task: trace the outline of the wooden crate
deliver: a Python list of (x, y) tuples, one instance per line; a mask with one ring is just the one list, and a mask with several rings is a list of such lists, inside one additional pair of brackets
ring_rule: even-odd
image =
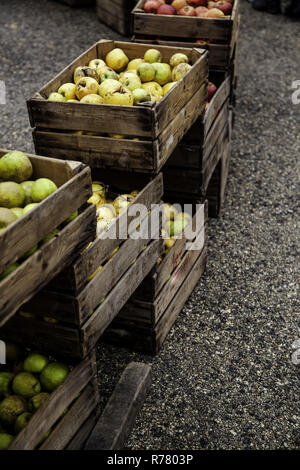
[[(235, 13), (234, 15), (235, 19), (234, 21), (230, 39), (225, 41), (226, 43), (217, 42), (214, 37), (211, 41), (204, 41), (198, 44), (195, 39), (190, 38), (187, 36), (178, 38), (170, 37), (162, 37), (161, 33), (158, 37), (152, 34), (138, 33), (134, 33), (131, 40), (138, 43), (140, 42), (155, 45), (167, 45), (173, 47), (180, 47), (195, 48), (199, 47), (208, 51), (208, 63), (210, 68), (222, 70), (226, 70), (230, 69), (234, 58), (234, 52), (239, 35), (240, 15)], [(184, 17), (176, 17), (180, 19)], [(197, 39), (201, 40), (201, 36)]]
[[(205, 269), (207, 254), (207, 203), (198, 206), (197, 212), (194, 216), (194, 224), (197, 216), (201, 222), (197, 227), (197, 231), (192, 241), (184, 237), (176, 242), (160, 264), (156, 265), (115, 319), (105, 333), (104, 338), (107, 341), (129, 346), (135, 349), (152, 354), (157, 353), (188, 298)], [(192, 244), (188, 251), (187, 246), (189, 240)]]
[(97, 15), (99, 20), (119, 33), (125, 36), (129, 36), (131, 32), (131, 12), (132, 8), (137, 2), (137, 0), (115, 0), (113, 3), (109, 0), (97, 0), (96, 6), (97, 8)]
[(175, 192), (183, 195), (188, 195), (192, 198), (198, 198), (202, 196), (207, 196), (207, 189), (212, 178), (217, 165), (230, 138), (231, 120), (231, 116), (229, 103), (230, 101), (231, 77), (219, 71), (219, 79), (224, 80), (217, 83), (219, 87), (211, 102), (207, 110), (195, 123), (175, 150), (168, 161), (163, 170), (164, 178), (164, 185), (166, 193), (171, 195)]
[(239, 14), (239, 0), (235, 0), (231, 16), (219, 19), (215, 19), (194, 17), (186, 17), (178, 15), (173, 16), (144, 13), (143, 6), (146, 0), (140, 0), (132, 12), (132, 27), (135, 41), (144, 40), (149, 40), (158, 44), (163, 44), (178, 47), (194, 47), (197, 40), (205, 41), (198, 46), (206, 49), (210, 52), (209, 62), (210, 66), (228, 68), (232, 54), (234, 45), (238, 35), (240, 15)]
[(93, 348), (105, 330), (151, 269), (154, 264), (163, 251), (162, 240), (158, 239), (149, 243), (144, 251), (143, 250), (136, 260), (123, 275), (118, 282), (110, 291), (103, 302), (99, 304), (86, 321), (79, 327), (62, 323), (49, 323), (37, 317), (29, 318), (19, 315), (15, 315), (10, 321), (6, 323), (2, 329), (2, 336), (7, 339), (12, 340), (18, 331), (18, 339), (24, 344), (31, 344), (41, 350), (45, 350), (50, 353), (58, 350), (65, 356), (76, 358), (84, 358)]
[[(25, 428), (18, 434), (10, 446), (8, 450), (61, 450), (67, 447), (76, 435), (81, 427), (91, 415), (98, 416), (99, 393), (97, 384), (95, 380), (96, 368), (96, 362), (95, 353), (93, 353), (73, 368), (65, 380), (50, 396), (46, 403), (39, 408)], [(51, 428), (51, 433), (47, 439), (43, 441), (43, 438)], [(63, 414), (67, 408), (67, 413)]]
[[(51, 102), (46, 99), (52, 91), (56, 91), (61, 84), (72, 80), (73, 71), (77, 66), (86, 64), (91, 60), (97, 58), (105, 58), (106, 54), (115, 47), (121, 47), (130, 59), (143, 56), (149, 45), (104, 40), (97, 43), (77, 59), (33, 97), (28, 102), (31, 126), (35, 128), (33, 135), (36, 151), (44, 151), (47, 155), (65, 159), (71, 156), (93, 167), (115, 167), (119, 169), (131, 169), (141, 172), (157, 173), (167, 160), (176, 146), (204, 109), (207, 95), (207, 79), (208, 75), (207, 52), (197, 49), (183, 49), (164, 46), (157, 46), (166, 61), (176, 52), (184, 52), (189, 58), (194, 67), (157, 103), (146, 103), (136, 106), (97, 105), (60, 102)], [(69, 131), (99, 132), (101, 136), (79, 135)], [(102, 136), (106, 133), (125, 135), (125, 139), (116, 139)], [(136, 136), (140, 140), (132, 140)]]
[(229, 166), (231, 153), (231, 141), (229, 140), (226, 145), (220, 160), (217, 165), (207, 189), (206, 196), (209, 202), (209, 213), (210, 217), (219, 217), (222, 211), (225, 199), (225, 193), (228, 175)]
[[(17, 261), (21, 262), (18, 268), (0, 282), (0, 327), (25, 302), (30, 299), (33, 295), (59, 273), (62, 268), (74, 260), (79, 249), (85, 246), (95, 236), (95, 209), (90, 207), (83, 208), (79, 216), (66, 226), (53, 238), (45, 244), (41, 245), (35, 253), (22, 262), (19, 261), (26, 253), (54, 229), (60, 227), (62, 222), (76, 210), (83, 206), (91, 194), (91, 182), (90, 169), (76, 162), (68, 162), (30, 155), (28, 155), (33, 166), (34, 178), (47, 177), (53, 180), (59, 189), (43, 201), (34, 209), (0, 232), (0, 273)], [(6, 153), (5, 149), (0, 151), (0, 156)]]

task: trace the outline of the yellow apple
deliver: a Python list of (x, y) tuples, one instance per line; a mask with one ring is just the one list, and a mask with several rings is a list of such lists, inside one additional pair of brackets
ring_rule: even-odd
[(99, 181), (93, 181), (92, 184), (92, 192), (94, 193), (98, 193), (101, 197), (105, 199), (106, 197), (106, 185), (103, 183)]
[(144, 58), (145, 62), (153, 63), (160, 62), (161, 62), (162, 58), (160, 51), (159, 51), (156, 49), (148, 49), (144, 55)]
[(85, 96), (89, 94), (98, 94), (99, 86), (96, 80), (90, 77), (84, 77), (86, 78), (82, 78), (77, 82), (76, 87), (76, 95), (79, 100), (80, 100)]
[(119, 196), (114, 200), (113, 205), (117, 215), (118, 215), (127, 208), (132, 201), (133, 201), (134, 197), (131, 195), (124, 194)]
[(167, 84), (163, 86), (163, 95), (166, 95), (175, 84), (176, 86), (176, 82), (171, 82), (167, 83)]
[(134, 102), (135, 105), (139, 104), (144, 102), (151, 101), (151, 97), (150, 93), (146, 90), (142, 88), (137, 88), (132, 91)]
[(131, 91), (127, 88), (119, 83), (119, 88), (114, 91), (106, 93), (103, 98), (104, 100), (104, 104), (133, 106), (133, 96)]
[(62, 102), (67, 100), (61, 95), (62, 94), (55, 92), (53, 92), (49, 95), (48, 100), (51, 101), (60, 101)]
[(96, 212), (97, 220), (101, 220), (102, 219), (110, 221), (111, 220), (115, 218), (115, 214), (114, 207), (112, 207), (112, 208), (106, 205), (101, 205), (103, 206), (98, 207)]
[(141, 82), (138, 76), (133, 74), (130, 76), (131, 75), (127, 76), (124, 80), (122, 77), (122, 82), (120, 79), (120, 83), (132, 91), (138, 88), (141, 88)]
[(105, 67), (106, 65), (104, 61), (105, 60), (99, 59), (94, 59), (89, 62), (88, 67), (89, 67), (96, 70), (99, 76), (100, 76), (100, 72), (101, 68)]
[(99, 85), (99, 95), (103, 98), (105, 94), (109, 92), (112, 92), (119, 89), (120, 83), (116, 80), (111, 79), (107, 79)]
[(163, 224), (165, 225), (166, 222), (170, 220), (173, 221), (178, 213), (177, 209), (175, 207), (168, 203), (164, 203), (163, 206)]
[(127, 68), (128, 72), (130, 70), (137, 70), (138, 65), (144, 62), (144, 59), (140, 58), (138, 58), (131, 60), (128, 64)]
[(79, 103), (79, 100), (75, 99), (69, 99), (71, 100), (67, 100), (67, 102)]
[(160, 100), (163, 95), (163, 90), (161, 86), (158, 83), (154, 82), (148, 82), (142, 84), (142, 88), (150, 93), (151, 97), (157, 101), (158, 100)]
[(125, 80), (131, 77), (131, 78), (133, 77), (137, 77), (137, 75), (135, 71), (128, 71), (121, 73), (119, 78), (119, 82), (123, 84)]
[(96, 94), (88, 94), (90, 95), (85, 95), (80, 101), (80, 103), (97, 104), (103, 104), (103, 99), (100, 95)]
[(175, 82), (181, 79), (192, 67), (192, 66), (186, 63), (180, 63), (173, 68), (172, 73), (172, 81), (176, 81)]
[(99, 84), (99, 76), (96, 70), (90, 67), (84, 66), (80, 66), (75, 69), (73, 79), (74, 77), (74, 82), (76, 85), (78, 81), (82, 78), (89, 77), (95, 79)]
[(101, 83), (106, 80), (109, 79), (111, 79), (118, 80), (119, 78), (118, 74), (113, 70), (107, 67), (104, 70), (104, 67), (100, 73), (100, 79)]
[(173, 67), (174, 67), (181, 63), (189, 63), (189, 59), (188, 58), (185, 54), (181, 53), (176, 53), (171, 57), (170, 61), (170, 65)]
[(115, 48), (106, 55), (106, 59), (105, 60), (107, 65), (117, 72), (120, 72), (124, 70), (129, 62), (128, 58), (122, 49), (118, 48)]
[(127, 136), (124, 135), (116, 134), (109, 134), (107, 135), (111, 138), (118, 139), (123, 139)]
[(58, 93), (60, 93), (67, 101), (76, 98), (75, 89), (76, 91), (76, 85), (73, 83), (65, 83), (58, 89)]

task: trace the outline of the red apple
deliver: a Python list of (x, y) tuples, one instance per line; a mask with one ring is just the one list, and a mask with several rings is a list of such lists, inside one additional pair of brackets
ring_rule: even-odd
[(203, 6), (200, 6), (195, 9), (196, 16), (201, 17), (205, 16), (204, 15), (208, 10), (207, 8)]
[(174, 0), (171, 5), (178, 11), (182, 8), (186, 6), (187, 4), (186, 0)]
[(224, 14), (225, 15), (230, 15), (232, 11), (232, 4), (227, 1), (221, 0), (216, 3), (215, 8), (220, 9)]
[(207, 11), (205, 15), (205, 18), (220, 18), (225, 16), (223, 12), (220, 10), (216, 8), (212, 8)]
[[(157, 14), (166, 15), (176, 15), (177, 13), (175, 8), (170, 5), (169, 5), (163, 4), (165, 5), (160, 5), (157, 11)], [(218, 11), (220, 11), (219, 9)]]
[(216, 85), (209, 81), (208, 84), (207, 90), (208, 92), (208, 101), (210, 101), (215, 93), (217, 89)]
[(178, 11), (178, 13), (179, 15), (184, 16), (196, 16), (195, 11), (195, 9), (191, 6), (186, 6), (182, 8)]
[(207, 6), (208, 10), (209, 9), (215, 8), (216, 2), (212, 1), (208, 1)]
[(144, 6), (144, 11), (147, 13), (157, 13), (157, 11), (161, 4), (159, 0), (147, 0)]
[(198, 39), (197, 41), (196, 39), (196, 43), (199, 44), (206, 45), (204, 44), (209, 44), (209, 41), (202, 40)]
[(201, 6), (205, 6), (207, 4), (207, 0), (187, 0), (187, 3), (195, 8)]

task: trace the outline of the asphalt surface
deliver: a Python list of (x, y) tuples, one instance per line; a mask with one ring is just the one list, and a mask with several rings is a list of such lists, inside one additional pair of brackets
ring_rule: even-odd
[[(254, 11), (246, 0), (242, 0), (242, 15), (239, 54), (236, 124), (233, 137), (233, 148), (226, 202), (222, 219), (210, 221), (209, 257), (208, 268), (188, 301), (159, 354), (155, 358), (100, 344), (98, 348), (99, 377), (102, 387), (102, 406), (106, 402), (113, 387), (127, 363), (132, 360), (141, 360), (153, 364), (153, 386), (126, 445), (127, 449), (300, 449), (299, 414), (299, 368), (291, 362), (292, 343), (300, 337), (296, 297), (297, 200), (296, 195), (300, 105), (292, 104), (292, 82), (300, 79), (300, 25), (280, 15), (274, 16)], [(0, 59), (0, 80), (5, 80), (7, 91), (7, 105), (0, 105), (1, 120), (0, 147), (17, 148), (32, 152), (33, 148), (25, 100), (99, 38), (119, 38), (117, 34), (98, 22), (93, 9), (74, 10), (51, 0), (1, 0)]]

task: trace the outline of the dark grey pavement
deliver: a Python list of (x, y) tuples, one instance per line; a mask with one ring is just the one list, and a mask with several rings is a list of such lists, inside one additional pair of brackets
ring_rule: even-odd
[[(273, 16), (252, 10), (250, 4), (242, 0), (242, 15), (239, 53), (237, 115), (233, 138), (233, 148), (226, 203), (222, 219), (210, 221), (209, 260), (207, 270), (185, 307), (157, 358), (144, 356), (110, 346), (98, 345), (99, 377), (103, 389), (102, 404), (106, 402), (114, 384), (129, 360), (143, 360), (153, 364), (153, 386), (127, 445), (128, 449), (300, 449), (300, 417), (299, 368), (291, 363), (292, 344), (300, 335), (296, 296), (297, 199), (296, 194), (297, 168), (300, 146), (300, 105), (292, 104), (292, 82), (300, 79), (300, 23), (292, 22), (281, 15)], [(93, 9), (73, 10), (53, 1), (39, 0), (0, 0), (0, 80), (5, 80), (7, 87), (7, 105), (0, 105), (1, 120), (0, 147), (33, 150), (25, 100), (95, 41), (101, 38), (115, 38), (119, 37), (97, 21)]]

